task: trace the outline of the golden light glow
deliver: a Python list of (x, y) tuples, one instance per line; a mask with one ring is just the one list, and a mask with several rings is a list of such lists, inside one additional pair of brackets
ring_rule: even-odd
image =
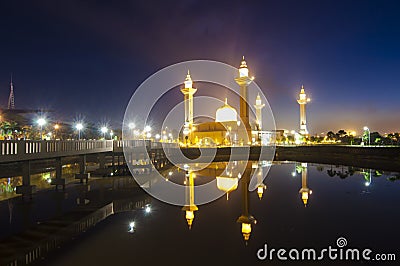
[(304, 205), (307, 205), (309, 197), (309, 193), (304, 191), (303, 193), (302, 191), (302, 198)]
[(55, 130), (58, 130), (60, 126), (57, 124), (55, 124), (54, 127)]
[(192, 211), (186, 211), (186, 215), (185, 217), (187, 221), (189, 228), (191, 228), (194, 218), (194, 212)]
[(257, 193), (260, 200), (262, 199), (265, 187), (264, 185), (259, 185), (257, 188)]
[(242, 223), (242, 233), (245, 241), (248, 241), (250, 237), (251, 231), (251, 224), (249, 223)]

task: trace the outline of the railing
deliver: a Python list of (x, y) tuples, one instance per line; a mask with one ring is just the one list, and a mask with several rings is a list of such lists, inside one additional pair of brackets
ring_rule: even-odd
[(39, 159), (44, 159), (67, 156), (71, 156), (94, 153), (111, 152), (122, 152), (124, 147), (135, 149), (136, 148), (143, 148), (138, 150), (162, 149), (177, 148), (179, 147), (177, 143), (166, 143), (156, 142), (149, 140), (122, 140), (118, 141), (106, 140), (70, 140), (64, 141), (56, 140), (46, 141), (24, 140), (5, 140), (0, 142), (0, 163), (7, 162), (30, 160)]
[(37, 159), (42, 159), (66, 156), (69, 156), (85, 154), (113, 151), (113, 141), (84, 140), (64, 141), (45, 141), (23, 140), (5, 140), (0, 142), (0, 162), (7, 162), (28, 160)]

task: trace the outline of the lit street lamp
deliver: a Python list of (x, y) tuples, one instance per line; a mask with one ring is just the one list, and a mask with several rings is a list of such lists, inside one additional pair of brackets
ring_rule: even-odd
[(54, 131), (55, 129), (54, 134), (54, 139), (58, 138), (57, 137), (57, 131), (58, 131), (60, 127), (59, 124), (55, 124), (54, 127)]
[(78, 140), (80, 140), (81, 131), (83, 128), (83, 124), (82, 123), (78, 123), (76, 126), (76, 128), (78, 131)]
[(101, 132), (103, 133), (103, 137), (105, 141), (105, 135), (108, 131), (107, 127), (103, 126), (101, 129)]
[(39, 118), (37, 121), (37, 122), (40, 127), (40, 139), (43, 140), (42, 130), (44, 125), (46, 124), (46, 120), (43, 118)]
[(370, 145), (370, 129), (366, 126), (365, 125), (363, 129), (365, 130), (363, 131), (368, 131), (368, 145)]
[(134, 122), (133, 124), (132, 122), (128, 124), (129, 129), (132, 130), (133, 136), (134, 139), (135, 137), (135, 130), (136, 126)]

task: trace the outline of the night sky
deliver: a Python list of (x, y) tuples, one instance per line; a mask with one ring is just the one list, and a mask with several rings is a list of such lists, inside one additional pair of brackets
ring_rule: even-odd
[(298, 129), (299, 108), (295, 98), (302, 83), (312, 100), (307, 107), (309, 130), (314, 133), (344, 128), (355, 130), (359, 133), (365, 124), (372, 130), (381, 132), (400, 131), (400, 3), (396, 1), (255, 1), (171, 1), (167, 3), (163, 1), (60, 1), (0, 1), (0, 105), (6, 107), (9, 90), (10, 73), (13, 72), (16, 108), (42, 108), (55, 110), (51, 115), (58, 120), (72, 121), (78, 117), (94, 122), (107, 121), (116, 127), (121, 125), (125, 108), (135, 88), (149, 76), (161, 68), (181, 61), (197, 59), (208, 59), (224, 62), (238, 67), (242, 54), (246, 57), (250, 69), (268, 99), (275, 116), (277, 128)]

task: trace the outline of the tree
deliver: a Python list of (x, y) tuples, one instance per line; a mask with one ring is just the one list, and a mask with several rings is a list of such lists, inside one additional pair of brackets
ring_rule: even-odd
[(327, 136), (327, 139), (330, 140), (336, 140), (336, 135), (333, 131), (329, 131), (326, 136)]

